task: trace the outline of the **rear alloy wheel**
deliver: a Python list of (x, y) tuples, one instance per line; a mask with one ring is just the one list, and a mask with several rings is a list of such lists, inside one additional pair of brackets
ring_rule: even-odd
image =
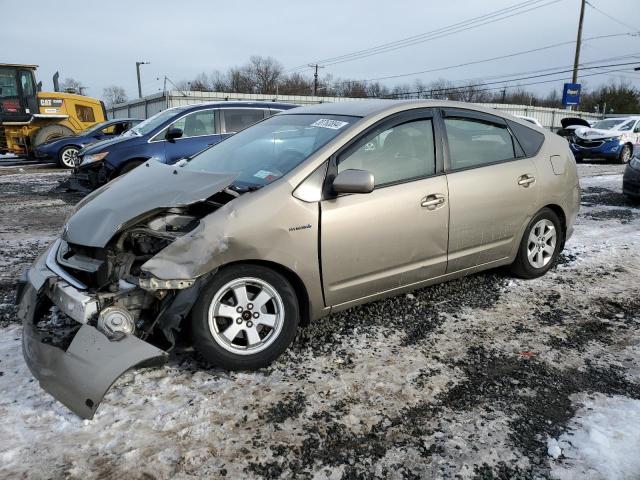
[(618, 162), (622, 164), (627, 164), (630, 160), (632, 156), (632, 150), (630, 146), (625, 144), (620, 152), (618, 159)]
[(59, 153), (58, 158), (58, 162), (61, 167), (70, 169), (77, 166), (79, 148), (73, 146), (63, 147)]
[(258, 265), (239, 265), (220, 269), (204, 289), (192, 313), (192, 329), (195, 348), (214, 365), (233, 370), (242, 370), (260, 368), (266, 366), (282, 354), (293, 340), (297, 331), (299, 312), (296, 294), (287, 280), (273, 270)]
[(555, 212), (548, 208), (543, 208), (533, 218), (525, 231), (515, 260), (511, 267), (512, 271), (518, 276), (529, 279), (538, 277), (543, 275), (550, 269), (559, 253), (563, 242), (563, 233), (559, 219)]

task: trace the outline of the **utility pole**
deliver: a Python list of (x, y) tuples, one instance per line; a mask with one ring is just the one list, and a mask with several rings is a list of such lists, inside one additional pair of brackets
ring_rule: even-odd
[(586, 0), (581, 0), (581, 6), (579, 20), (577, 38), (575, 53), (573, 73), (572, 79), (572, 83), (577, 83), (578, 77), (578, 71), (580, 52), (582, 38), (582, 34), (584, 15)]
[(309, 64), (309, 67), (311, 67), (315, 69), (314, 78), (314, 96), (318, 95), (317, 94), (318, 86), (318, 69), (320, 68), (324, 68), (324, 67), (317, 64)]
[(137, 78), (138, 88), (139, 98), (142, 98), (141, 80), (140, 77), (140, 65), (149, 64), (151, 62), (139, 61), (137, 62), (136, 63), (136, 68)]

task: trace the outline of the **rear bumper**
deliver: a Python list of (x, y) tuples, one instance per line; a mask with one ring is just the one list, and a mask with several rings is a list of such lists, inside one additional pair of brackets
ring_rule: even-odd
[(628, 196), (640, 199), (640, 171), (633, 168), (629, 165), (627, 165), (623, 177), (623, 193)]
[[(41, 387), (79, 416), (90, 419), (95, 413), (104, 396), (115, 380), (128, 370), (136, 366), (163, 363), (169, 357), (166, 352), (132, 335), (125, 335), (118, 338), (109, 338), (92, 325), (91, 294), (71, 286), (47, 267), (44, 253), (21, 280), (17, 288), (18, 315), (23, 324), (22, 346), (24, 358), (31, 372), (39, 382)], [(62, 325), (43, 325), (38, 322), (42, 311), (50, 302), (71, 317)]]

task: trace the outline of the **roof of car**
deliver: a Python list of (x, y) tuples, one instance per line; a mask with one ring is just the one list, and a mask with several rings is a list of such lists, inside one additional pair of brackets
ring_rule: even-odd
[(140, 122), (144, 120), (143, 119), (135, 118), (130, 118), (126, 117), (128, 118), (115, 118), (107, 120), (103, 123), (114, 123), (128, 121), (136, 121)]
[(311, 114), (344, 115), (360, 117), (366, 117), (390, 111), (395, 111), (414, 108), (447, 107), (469, 109), (501, 116), (505, 116), (504, 112), (499, 112), (494, 109), (473, 104), (468, 103), (444, 100), (427, 100), (423, 99), (413, 100), (369, 99), (353, 100), (340, 102), (309, 105), (299, 107), (292, 111), (283, 112), (282, 114)]
[(196, 104), (192, 104), (174, 107), (175, 110), (185, 111), (191, 109), (195, 110), (214, 107), (219, 108), (261, 108), (284, 109), (289, 109), (297, 107), (299, 105), (285, 103), (273, 102), (262, 102), (240, 101), (221, 101), (217, 102), (207, 102)]

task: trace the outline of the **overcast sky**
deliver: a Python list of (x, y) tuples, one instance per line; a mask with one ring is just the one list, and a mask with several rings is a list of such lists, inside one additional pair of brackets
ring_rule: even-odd
[[(399, 0), (382, 2), (377, 0), (271, 1), (164, 1), (158, 0), (93, 2), (82, 0), (30, 1), (0, 0), (2, 23), (0, 30), (1, 62), (39, 64), (37, 76), (47, 90), (52, 89), (51, 75), (59, 69), (61, 79), (72, 76), (88, 87), (86, 94), (101, 97), (104, 86), (119, 85), (125, 88), (130, 98), (137, 96), (135, 61), (140, 60), (152, 62), (142, 67), (143, 94), (160, 92), (165, 74), (174, 81), (192, 78), (200, 72), (224, 71), (231, 66), (242, 64), (252, 55), (272, 56), (282, 62), (286, 69), (376, 46), (447, 26), (517, 4), (524, 0)], [(561, 0), (556, 3), (497, 22), (438, 39), (353, 61), (329, 66), (321, 71), (339, 77), (367, 79), (443, 67), (575, 40), (578, 20), (580, 0)], [(386, 84), (413, 82), (417, 77), (427, 81), (444, 78), (455, 81), (472, 78), (491, 81), (490, 77), (560, 67), (569, 67), (573, 65), (574, 44), (493, 62), (385, 81)], [(640, 61), (640, 37), (620, 36), (583, 42), (581, 61), (586, 62), (633, 54), (638, 57), (615, 60), (608, 63)], [(640, 2), (636, 0), (589, 0), (591, 4), (622, 22), (640, 28)], [(633, 31), (587, 6), (583, 38)], [(640, 88), (640, 72), (628, 71), (584, 78), (585, 86), (595, 86), (611, 78), (624, 78)], [(561, 90), (562, 80), (553, 83), (528, 87), (542, 93), (554, 87)]]

